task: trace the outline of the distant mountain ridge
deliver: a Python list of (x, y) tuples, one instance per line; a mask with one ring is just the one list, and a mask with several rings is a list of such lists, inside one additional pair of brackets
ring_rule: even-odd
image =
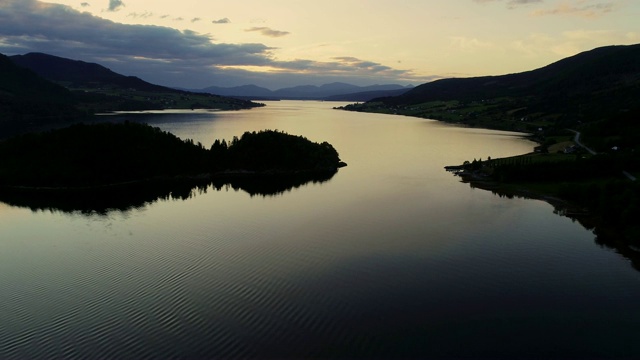
[(394, 84), (389, 84), (365, 86), (360, 86), (339, 82), (335, 82), (319, 86), (311, 85), (304, 85), (273, 90), (253, 85), (248, 85), (233, 87), (223, 87), (213, 86), (193, 91), (205, 92), (223, 96), (239, 97), (244, 98), (269, 99), (310, 100), (330, 100), (355, 101), (365, 101), (362, 99), (370, 99), (375, 97), (397, 95), (401, 94), (413, 88), (412, 86), (405, 86)]

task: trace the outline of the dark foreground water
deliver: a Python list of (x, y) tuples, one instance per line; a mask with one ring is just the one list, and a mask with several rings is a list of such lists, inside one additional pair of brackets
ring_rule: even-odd
[(92, 210), (90, 202), (0, 197), (0, 277), (0, 358), (92, 358), (365, 357), (493, 356), (526, 357), (640, 357), (640, 275), (622, 255), (597, 245), (592, 234), (571, 219), (553, 214), (553, 207), (541, 201), (504, 198), (467, 186), (442, 168), (478, 157), (498, 157), (528, 152), (534, 145), (510, 133), (458, 128), (418, 119), (336, 111), (330, 108), (341, 104), (310, 102), (272, 102), (265, 108), (229, 113), (190, 112), (179, 114), (122, 115), (111, 120), (147, 121), (177, 135), (210, 145), (216, 137), (229, 139), (248, 130), (276, 129), (333, 144), (349, 166), (327, 179), (299, 183), (272, 191), (247, 190), (247, 186), (223, 185), (158, 191), (158, 196), (142, 188), (122, 200), (115, 194)]

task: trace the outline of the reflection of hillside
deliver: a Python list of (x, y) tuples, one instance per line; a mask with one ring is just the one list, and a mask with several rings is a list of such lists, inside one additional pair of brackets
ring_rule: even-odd
[(213, 180), (195, 180), (146, 182), (114, 187), (86, 190), (0, 190), (0, 201), (12, 206), (29, 208), (33, 211), (58, 211), (70, 213), (75, 212), (105, 215), (113, 211), (128, 211), (141, 208), (160, 200), (185, 200), (206, 192), (211, 189), (220, 191), (228, 187), (238, 190), (242, 190), (253, 196), (273, 196), (280, 195), (309, 183), (322, 183), (331, 179), (336, 172), (328, 172), (269, 175), (236, 176), (225, 178), (217, 178)]
[(608, 225), (600, 219), (592, 215), (586, 210), (559, 199), (531, 192), (507, 190), (499, 184), (491, 181), (471, 181), (465, 180), (464, 183), (469, 183), (470, 187), (490, 191), (495, 195), (511, 199), (515, 197), (519, 198), (543, 200), (550, 204), (554, 207), (554, 213), (558, 215), (567, 217), (578, 223), (586, 229), (592, 231), (595, 236), (594, 242), (601, 247), (605, 247), (613, 250), (631, 262), (631, 265), (635, 270), (640, 271), (640, 247), (634, 246), (622, 235), (620, 229)]

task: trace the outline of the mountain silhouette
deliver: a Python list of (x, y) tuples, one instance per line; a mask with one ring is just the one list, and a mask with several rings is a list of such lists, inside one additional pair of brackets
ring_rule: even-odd
[(398, 95), (413, 88), (395, 84), (389, 84), (365, 86), (359, 86), (351, 84), (336, 82), (319, 86), (313, 85), (303, 85), (278, 89), (274, 91), (266, 88), (253, 85), (246, 85), (234, 87), (225, 87), (213, 86), (194, 91), (205, 92), (223, 96), (227, 96), (243, 98), (285, 100), (318, 100), (341, 101), (365, 101), (376, 97)]

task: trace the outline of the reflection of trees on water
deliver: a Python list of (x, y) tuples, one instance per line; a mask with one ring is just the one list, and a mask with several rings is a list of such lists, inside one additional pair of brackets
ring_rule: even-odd
[(217, 190), (221, 190), (225, 186), (229, 186), (236, 190), (241, 190), (246, 192), (252, 196), (274, 196), (281, 195), (310, 183), (323, 183), (328, 181), (337, 173), (337, 169), (332, 171), (312, 172), (305, 172), (294, 174), (268, 175), (260, 175), (248, 177), (244, 176), (238, 177), (231, 179), (214, 181), (213, 185)]
[(597, 227), (594, 232), (597, 234), (595, 241), (598, 245), (614, 250), (614, 251), (630, 261), (632, 266), (635, 270), (640, 271), (640, 247), (634, 246), (623, 240), (614, 234), (602, 233), (598, 233)]
[(593, 216), (585, 209), (576, 207), (560, 200), (541, 196), (531, 193), (507, 191), (494, 182), (468, 181), (462, 181), (469, 184), (471, 188), (476, 188), (484, 190), (491, 191), (494, 195), (511, 199), (515, 198), (536, 199), (546, 201), (554, 207), (554, 213), (558, 215), (570, 218), (572, 221), (577, 222), (586, 229), (593, 232), (595, 236), (594, 242), (599, 246), (610, 249), (631, 262), (631, 265), (635, 270), (640, 271), (640, 245), (635, 245), (622, 235), (622, 231), (614, 226), (609, 226), (600, 219)]
[(290, 174), (238, 176), (232, 176), (210, 180), (153, 181), (131, 184), (123, 186), (86, 190), (39, 190), (19, 190), (13, 189), (0, 191), (0, 201), (12, 206), (29, 208), (33, 211), (59, 211), (69, 213), (77, 212), (89, 215), (93, 214), (106, 215), (111, 212), (118, 211), (124, 212), (142, 208), (157, 201), (178, 200), (186, 200), (195, 196), (212, 191), (241, 190), (253, 196), (278, 196), (310, 183), (323, 183), (329, 180), (335, 175), (336, 171), (310, 172)]

